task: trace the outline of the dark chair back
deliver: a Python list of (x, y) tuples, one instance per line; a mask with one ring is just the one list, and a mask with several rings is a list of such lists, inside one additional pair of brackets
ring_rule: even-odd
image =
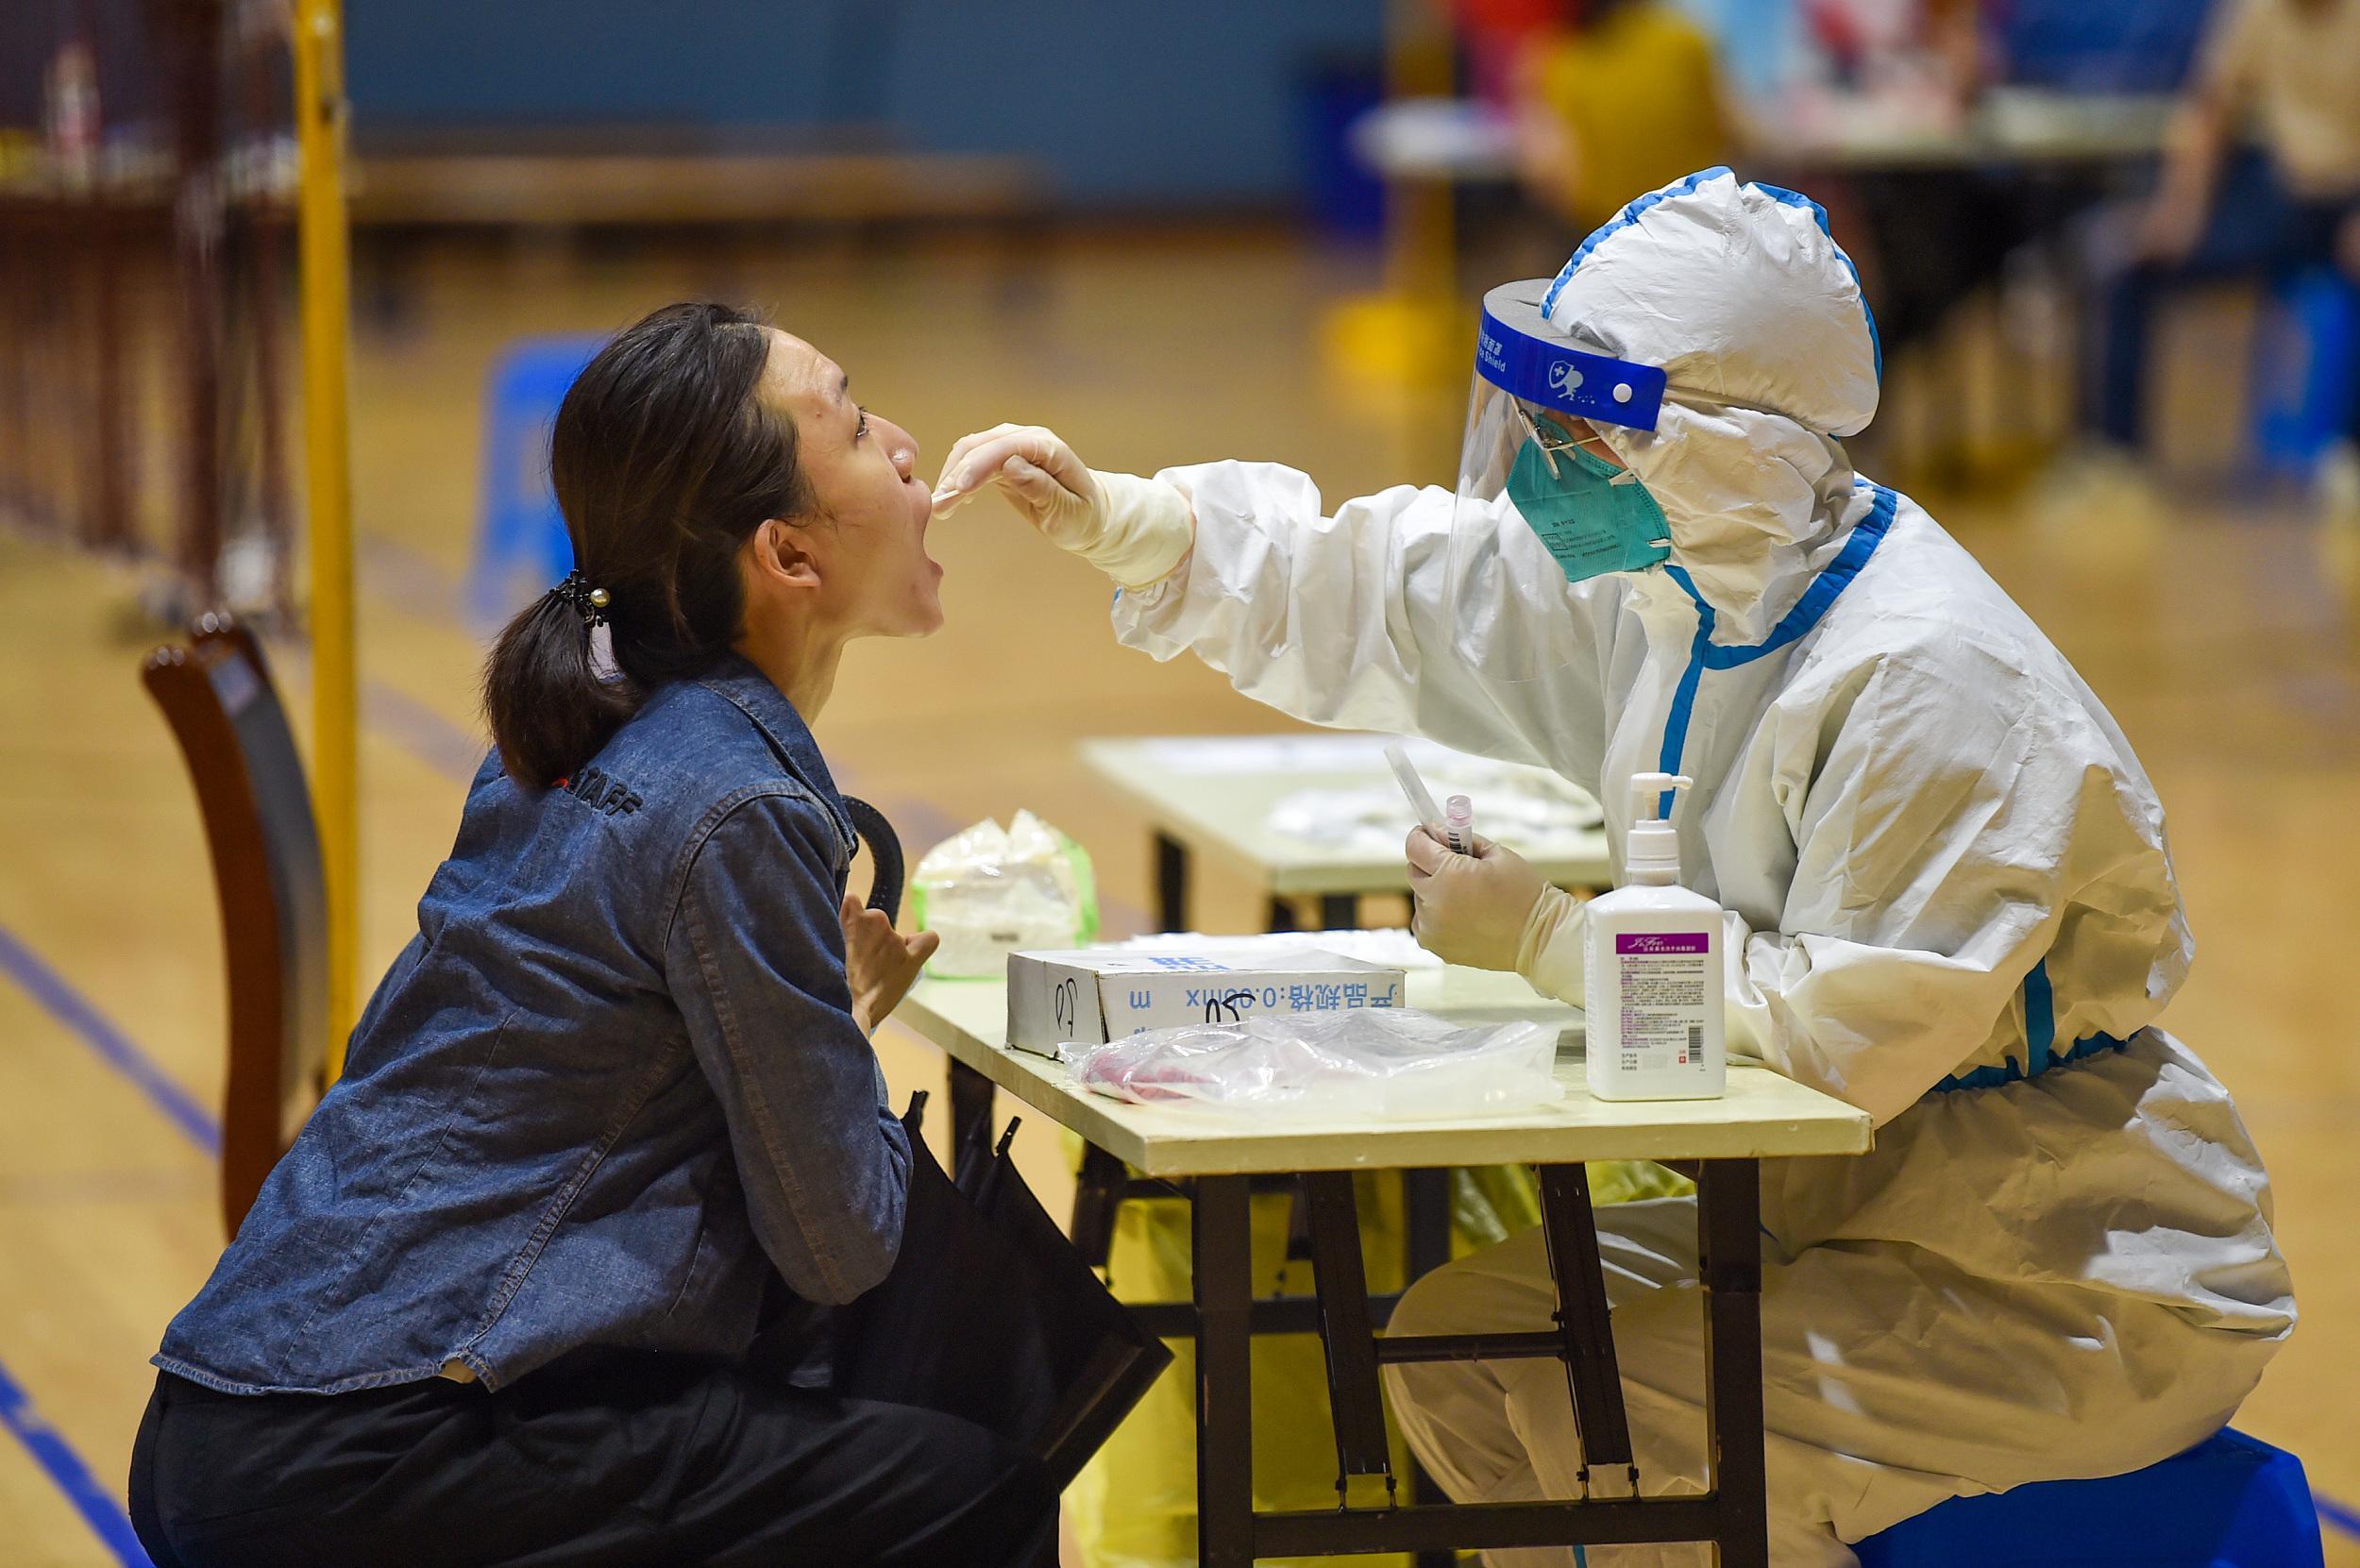
[(220, 1200), (227, 1231), (233, 1236), (266, 1175), (290, 1144), (324, 1090), (328, 1039), (326, 895), (320, 845), (303, 763), (255, 634), (225, 615), (208, 615), (195, 623), (189, 647), (160, 647), (146, 660), (143, 682), (170, 723), (192, 774), (207, 835), (218, 896), (228, 983), (228, 1048), (224, 1100)]

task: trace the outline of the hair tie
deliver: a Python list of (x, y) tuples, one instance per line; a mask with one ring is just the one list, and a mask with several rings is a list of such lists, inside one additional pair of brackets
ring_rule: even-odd
[(606, 589), (591, 586), (580, 570), (573, 570), (548, 592), (573, 608), (582, 615), (586, 631), (606, 623), (606, 608), (611, 600)]

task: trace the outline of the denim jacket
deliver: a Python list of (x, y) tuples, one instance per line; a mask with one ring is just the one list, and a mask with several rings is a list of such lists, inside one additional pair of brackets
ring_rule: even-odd
[(909, 1153), (869, 1043), (852, 1018), (838, 911), (856, 838), (808, 729), (779, 690), (734, 656), (705, 679), (668, 683), (563, 788), (521, 790), (489, 758), (472, 784), (455, 846), (419, 903), (419, 931), (379, 986), (352, 1037), (346, 1069), (276, 1169), (206, 1286), (168, 1326), (156, 1365), (225, 1392), (347, 1391), (434, 1376), (455, 1361), (495, 1389), (570, 1350), (597, 1345), (734, 1358), (750, 1347), (773, 1274), (805, 1303), (845, 1303), (885, 1276), (901, 1239)]

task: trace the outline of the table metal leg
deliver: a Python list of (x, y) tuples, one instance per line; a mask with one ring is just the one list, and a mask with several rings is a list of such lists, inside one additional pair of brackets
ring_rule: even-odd
[(1705, 1415), (1707, 1453), (1720, 1519), (1718, 1560), (1722, 1568), (1768, 1568), (1767, 1518), (1760, 1308), (1761, 1284), (1759, 1165), (1753, 1160), (1712, 1160), (1702, 1163), (1697, 1183), (1702, 1284), (1706, 1298), (1705, 1337), (1708, 1374)]
[[(1409, 1170), (1403, 1172), (1405, 1216), (1403, 1288), (1451, 1260), (1450, 1173), (1447, 1170)], [(1411, 1498), (1421, 1504), (1443, 1504), (1449, 1500), (1440, 1485), (1412, 1456), (1409, 1475)], [(1417, 1568), (1452, 1568), (1457, 1554), (1445, 1551), (1421, 1551), (1413, 1559)]]
[(1446, 1169), (1407, 1171), (1403, 1172), (1405, 1209), (1405, 1287), (1451, 1260), (1450, 1172)]
[(1192, 1281), (1196, 1311), (1197, 1477), (1201, 1568), (1249, 1568), (1254, 1557), (1250, 1345), (1252, 1314), (1248, 1179), (1241, 1176), (1205, 1176), (1196, 1181), (1192, 1215)]
[(1307, 1189), (1299, 1182), (1290, 1201), (1289, 1228), (1285, 1256), (1287, 1263), (1310, 1260), (1314, 1257), (1311, 1200)]
[(1188, 911), (1188, 852), (1184, 845), (1167, 834), (1158, 831), (1155, 835), (1155, 868), (1158, 929), (1165, 933), (1189, 930)]
[[(1769, 1568), (1760, 1327), (1759, 1169), (1753, 1160), (1717, 1160), (1700, 1168), (1698, 1218), (1707, 1353), (1706, 1441), (1712, 1492), (1700, 1497), (1433, 1506), (1441, 1494), (1424, 1481), (1416, 1506), (1279, 1511), (1256, 1516), (1253, 1503), (1250, 1344), (1258, 1313), (1272, 1313), (1264, 1332), (1308, 1330), (1297, 1301), (1256, 1303), (1252, 1296), (1247, 1176), (1201, 1177), (1193, 1183), (1193, 1307), (1151, 1309), (1172, 1318), (1159, 1332), (1194, 1332), (1197, 1349), (1199, 1561), (1214, 1568), (1250, 1568), (1257, 1549), (1274, 1557), (1412, 1551), (1423, 1568), (1450, 1562), (1452, 1550), (1709, 1541), (1722, 1568)], [(1367, 1319), (1356, 1323), (1347, 1248), (1349, 1189), (1340, 1175), (1318, 1194), (1312, 1228), (1326, 1243), (1318, 1259), (1332, 1396), (1355, 1432), (1340, 1443), (1340, 1462), (1348, 1472), (1375, 1460), (1365, 1404), (1344, 1395), (1374, 1372), (1357, 1348), (1366, 1342), (1377, 1363), (1566, 1356), (1588, 1361), (1592, 1410), (1607, 1417), (1598, 1454), (1620, 1446), (1610, 1434), (1620, 1423), (1610, 1395), (1611, 1353), (1595, 1344), (1586, 1358), (1565, 1330), (1368, 1340)], [(1595, 1259), (1577, 1176), (1563, 1171), (1543, 1172), (1550, 1248), (1568, 1318), (1595, 1332), (1595, 1302), (1576, 1307), (1563, 1272), (1576, 1258)], [(1447, 1172), (1408, 1172), (1410, 1278), (1443, 1260), (1449, 1241)]]
[(1300, 1187), (1306, 1209), (1339, 1468), (1337, 1481), (1339, 1507), (1347, 1506), (1350, 1475), (1384, 1475), (1389, 1495), (1393, 1492), (1391, 1459), (1384, 1420), (1353, 1178), (1347, 1172), (1305, 1172)]
[(1539, 1168), (1543, 1237), (1559, 1300), (1558, 1316), (1582, 1460), (1579, 1475), (1586, 1490), (1593, 1468), (1628, 1469), (1634, 1487), (1637, 1479), (1604, 1285), (1600, 1250), (1584, 1167), (1575, 1164)]
[(1117, 1213), (1129, 1177), (1121, 1161), (1092, 1143), (1086, 1147), (1077, 1181), (1070, 1238), (1087, 1264), (1099, 1268), (1108, 1268)]
[(1323, 894), (1320, 901), (1322, 928), (1332, 931), (1360, 929), (1360, 901), (1357, 894)]

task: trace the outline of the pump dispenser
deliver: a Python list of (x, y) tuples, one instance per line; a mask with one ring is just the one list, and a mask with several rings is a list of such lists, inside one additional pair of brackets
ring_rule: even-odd
[(1625, 885), (1586, 905), (1585, 989), (1588, 1087), (1597, 1098), (1616, 1100), (1716, 1098), (1727, 1087), (1723, 910), (1712, 901), (1681, 885), (1678, 838), (1669, 814), (1693, 780), (1664, 773), (1640, 773), (1630, 779), (1630, 822), (1624, 851)]
[(1630, 780), (1631, 821), (1625, 855), (1627, 885), (1669, 886), (1678, 884), (1680, 872), (1678, 839), (1668, 814), (1678, 794), (1693, 786), (1691, 778), (1659, 773), (1639, 773)]

